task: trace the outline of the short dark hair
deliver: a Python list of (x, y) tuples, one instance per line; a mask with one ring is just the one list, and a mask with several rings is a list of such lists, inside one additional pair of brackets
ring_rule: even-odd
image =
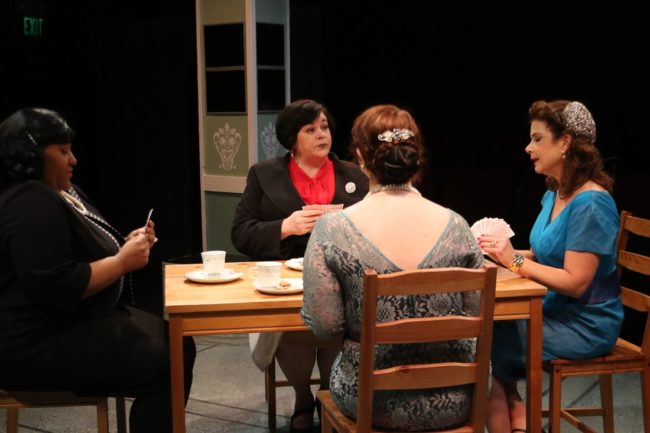
[(298, 133), (303, 126), (311, 123), (322, 113), (326, 116), (330, 130), (333, 131), (335, 126), (333, 118), (325, 106), (313, 100), (307, 99), (297, 100), (286, 106), (283, 109), (279, 114), (276, 121), (276, 135), (281, 145), (291, 151), (295, 144)]
[(14, 113), (6, 119), (0, 125), (0, 140), (14, 138), (24, 135), (31, 137), (38, 146), (44, 146), (50, 144), (65, 144), (73, 142), (75, 131), (69, 126), (64, 118), (58, 113), (52, 110), (41, 108), (24, 108)]
[(43, 174), (43, 148), (50, 144), (67, 144), (72, 142), (75, 132), (57, 112), (48, 109), (38, 108), (24, 108), (14, 113), (0, 123), (0, 190), (27, 180), (42, 180)]

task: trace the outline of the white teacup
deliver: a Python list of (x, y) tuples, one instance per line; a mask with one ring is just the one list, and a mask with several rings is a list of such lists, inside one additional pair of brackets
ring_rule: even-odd
[(203, 264), (203, 270), (208, 274), (218, 274), (224, 272), (226, 252), (218, 250), (213, 251), (206, 251), (201, 253)]
[(249, 270), (252, 277), (258, 286), (266, 288), (275, 287), (280, 283), (282, 263), (280, 262), (268, 261), (270, 262), (257, 262), (255, 267), (251, 267)]

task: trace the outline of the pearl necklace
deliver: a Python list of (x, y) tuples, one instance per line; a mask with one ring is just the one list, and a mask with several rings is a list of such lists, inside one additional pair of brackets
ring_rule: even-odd
[(87, 209), (82, 202), (72, 195), (64, 191), (60, 191), (60, 193), (67, 202), (84, 216), (88, 214), (88, 210)]
[(411, 192), (421, 196), (421, 193), (409, 183), (404, 184), (393, 184), (379, 185), (370, 191), (369, 190), (369, 195), (374, 194), (380, 192), (392, 190)]
[[(76, 197), (76, 191), (71, 189), (72, 194), (65, 191), (60, 191), (61, 196), (76, 210), (82, 215), (91, 223), (109, 237), (112, 242), (117, 246), (118, 251), (121, 247), (120, 243), (114, 234), (113, 234), (102, 225), (103, 224), (109, 227), (118, 234), (120, 233), (101, 217), (90, 212), (85, 206), (80, 199)], [(132, 305), (135, 305), (135, 301), (132, 282), (131, 273), (128, 273), (130, 292)], [(119, 280), (118, 299), (121, 295), (124, 287), (125, 275), (122, 275)]]

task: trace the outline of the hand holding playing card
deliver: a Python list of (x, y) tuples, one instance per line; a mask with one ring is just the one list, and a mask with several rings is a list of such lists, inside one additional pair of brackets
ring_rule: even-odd
[[(484, 235), (490, 235), (508, 238), (512, 237), (515, 234), (507, 223), (503, 219), (497, 218), (489, 218), (485, 217), (475, 222), (470, 228), (472, 232), (477, 239)], [(481, 251), (485, 254), (487, 252)]]

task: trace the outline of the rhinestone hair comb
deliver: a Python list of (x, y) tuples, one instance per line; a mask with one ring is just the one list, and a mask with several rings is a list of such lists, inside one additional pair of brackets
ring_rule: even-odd
[(387, 130), (382, 133), (378, 135), (378, 140), (385, 142), (393, 142), (404, 141), (415, 136), (415, 135), (411, 130), (407, 129), (401, 129), (395, 128), (391, 130)]

